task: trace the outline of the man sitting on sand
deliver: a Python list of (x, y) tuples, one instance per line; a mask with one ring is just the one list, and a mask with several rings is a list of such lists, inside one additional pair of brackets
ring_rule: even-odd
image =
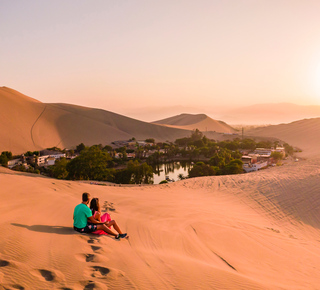
[(126, 237), (127, 234), (117, 234), (115, 233), (111, 230), (102, 222), (97, 221), (93, 218), (92, 213), (88, 206), (90, 199), (90, 194), (88, 193), (83, 193), (82, 196), (82, 203), (76, 206), (74, 210), (74, 214), (73, 217), (74, 221), (73, 226), (74, 224), (74, 230), (75, 230), (81, 233), (91, 233), (97, 230), (102, 230), (118, 239)]

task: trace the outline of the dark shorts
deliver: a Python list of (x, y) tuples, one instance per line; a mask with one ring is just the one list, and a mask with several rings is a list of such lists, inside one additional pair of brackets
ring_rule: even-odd
[(97, 230), (97, 226), (96, 224), (88, 223), (86, 227), (82, 228), (73, 227), (75, 228), (73, 229), (81, 233), (91, 233)]

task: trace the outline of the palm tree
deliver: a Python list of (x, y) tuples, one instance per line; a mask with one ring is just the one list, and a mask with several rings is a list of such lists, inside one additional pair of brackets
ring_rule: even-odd
[(186, 179), (186, 177), (182, 174), (181, 173), (178, 175), (178, 179), (181, 180)]

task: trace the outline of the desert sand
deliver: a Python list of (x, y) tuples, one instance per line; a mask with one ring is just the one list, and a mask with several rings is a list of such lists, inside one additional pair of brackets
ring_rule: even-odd
[[(318, 118), (260, 129), (256, 134), (278, 137), (303, 150), (298, 163), (287, 159), (284, 165), (253, 173), (227, 176), (217, 176), (189, 179), (169, 184), (140, 186), (98, 185), (87, 182), (55, 180), (38, 175), (16, 172), (0, 167), (0, 216), (0, 289), (193, 289), (319, 289), (320, 281), (320, 198), (319, 133)], [(82, 192), (89, 192), (92, 197), (99, 197), (104, 211), (108, 211), (130, 238), (118, 241), (109, 236), (100, 236), (76, 233), (72, 227), (73, 208), (81, 202)], [(13, 121), (19, 117), (32, 127), (31, 113), (40, 117), (46, 105), (25, 96), (12, 97), (15, 93), (10, 95), (10, 103), (15, 102), (26, 110), (26, 115), (20, 115), (11, 110), (12, 115), (2, 115), (2, 122), (11, 116)], [(24, 131), (19, 127), (11, 127), (20, 137), (17, 147), (47, 141), (41, 140), (42, 134), (35, 134), (46, 128), (44, 122), (33, 127), (32, 141), (28, 130)], [(48, 124), (55, 119), (56, 107), (66, 111), (67, 119), (78, 120), (72, 110), (82, 110), (81, 115), (91, 117), (90, 109), (67, 105), (54, 104), (46, 113)], [(93, 124), (109, 124), (112, 120), (106, 121), (104, 111), (99, 115), (96, 109)]]
[[(0, 245), (0, 289), (319, 289), (320, 253), (320, 173), (319, 160), (310, 158), (296, 162), (289, 162), (284, 165), (249, 174), (195, 178), (164, 185), (132, 186), (104, 186), (75, 181), (63, 181), (30, 174), (14, 172), (0, 167), (0, 196), (3, 201), (0, 205), (1, 218), (0, 225), (1, 234)], [(80, 203), (82, 192), (89, 192), (94, 197), (99, 197), (104, 207), (131, 238), (118, 241), (108, 236), (99, 236), (77, 233), (72, 228), (72, 216), (74, 207)]]

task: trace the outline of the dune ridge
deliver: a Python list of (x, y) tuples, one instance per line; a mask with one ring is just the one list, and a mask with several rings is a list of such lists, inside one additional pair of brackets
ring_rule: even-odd
[(273, 125), (269, 126), (252, 129), (245, 132), (246, 135), (252, 136), (275, 137), (285, 141), (290, 144), (298, 147), (303, 150), (301, 156), (308, 156), (310, 157), (319, 156), (319, 149), (320, 141), (319, 137), (320, 129), (320, 118), (314, 118), (310, 119), (306, 119), (293, 122), (286, 124)]
[(9, 88), (0, 88), (0, 151), (10, 151), (17, 155), (28, 151), (38, 150), (55, 146), (63, 148), (67, 148), (74, 147), (81, 143), (88, 145), (101, 144), (105, 145), (117, 140), (125, 140), (134, 137), (139, 140), (144, 140), (147, 138), (155, 138), (158, 142), (168, 140), (173, 141), (178, 138), (184, 137), (190, 135), (190, 130), (186, 130), (161, 126), (140, 121), (111, 112), (99, 109), (87, 108), (75, 105), (42, 103), (38, 101)]
[(235, 133), (236, 130), (224, 122), (215, 120), (211, 118), (204, 114), (182, 114), (153, 122), (153, 124), (158, 124), (176, 128), (191, 130), (197, 129), (203, 132), (209, 131), (223, 133)]

